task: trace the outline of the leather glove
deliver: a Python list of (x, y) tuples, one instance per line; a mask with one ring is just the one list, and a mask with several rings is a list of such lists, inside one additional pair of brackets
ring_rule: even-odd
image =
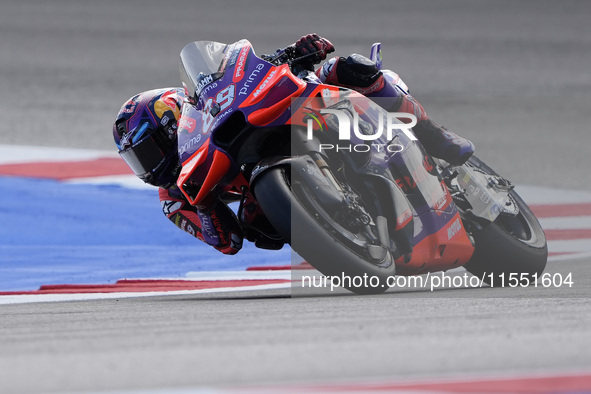
[(335, 49), (333, 44), (328, 40), (319, 36), (316, 33), (303, 36), (294, 44), (296, 50), (296, 54), (298, 57), (307, 55), (313, 53), (316, 55), (310, 57), (309, 62), (313, 64), (319, 63), (326, 58), (328, 53), (334, 52)]

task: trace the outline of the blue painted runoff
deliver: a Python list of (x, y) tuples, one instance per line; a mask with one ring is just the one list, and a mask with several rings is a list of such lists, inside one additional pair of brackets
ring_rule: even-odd
[(112, 283), (124, 278), (182, 277), (189, 271), (215, 271), (242, 270), (254, 265), (290, 264), (290, 249), (286, 247), (279, 251), (259, 250), (246, 241), (244, 248), (237, 255), (227, 256), (178, 229), (162, 214), (157, 190), (137, 190), (114, 185), (71, 184), (50, 180), (1, 176), (0, 181), (0, 291), (34, 290), (45, 284), (83, 284)]

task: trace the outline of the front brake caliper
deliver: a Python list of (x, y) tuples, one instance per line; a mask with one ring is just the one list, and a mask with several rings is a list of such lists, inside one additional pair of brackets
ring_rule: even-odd
[(471, 213), (476, 216), (492, 222), (497, 218), (500, 213), (504, 211), (509, 204), (509, 192), (513, 189), (513, 185), (507, 180), (495, 175), (486, 174), (473, 168), (466, 166), (456, 167), (458, 174), (455, 179), (462, 194), (472, 208)]

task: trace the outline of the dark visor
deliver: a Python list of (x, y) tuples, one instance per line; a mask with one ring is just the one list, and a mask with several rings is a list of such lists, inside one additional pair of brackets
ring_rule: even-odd
[(120, 155), (130, 167), (137, 176), (141, 176), (151, 172), (158, 167), (161, 162), (165, 159), (165, 154), (161, 149), (151, 134), (130, 147), (119, 151)]

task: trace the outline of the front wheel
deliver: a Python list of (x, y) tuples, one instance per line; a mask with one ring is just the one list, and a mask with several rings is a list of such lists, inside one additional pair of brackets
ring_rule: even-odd
[(387, 282), (389, 277), (395, 275), (395, 262), (390, 252), (381, 253), (382, 246), (377, 245), (375, 233), (369, 225), (351, 230), (334, 218), (335, 211), (324, 207), (322, 202), (315, 195), (308, 185), (300, 179), (292, 179), (289, 168), (275, 167), (260, 174), (254, 186), (255, 197), (267, 217), (276, 229), (297, 253), (323, 274), (330, 277), (340, 278), (341, 286), (358, 294), (380, 294), (388, 289)]
[[(518, 278), (521, 284), (533, 283), (535, 278), (540, 276), (545, 269), (548, 253), (545, 235), (537, 219), (527, 205), (514, 190), (509, 193), (510, 202), (516, 209), (517, 213), (507, 213), (503, 212), (491, 223), (483, 229), (472, 233), (475, 240), (475, 251), (472, 257), (464, 267), (471, 273), (479, 277), (491, 286), (508, 285), (511, 278)], [(469, 164), (488, 174), (497, 175), (494, 171), (478, 158), (474, 157), (470, 159)]]

